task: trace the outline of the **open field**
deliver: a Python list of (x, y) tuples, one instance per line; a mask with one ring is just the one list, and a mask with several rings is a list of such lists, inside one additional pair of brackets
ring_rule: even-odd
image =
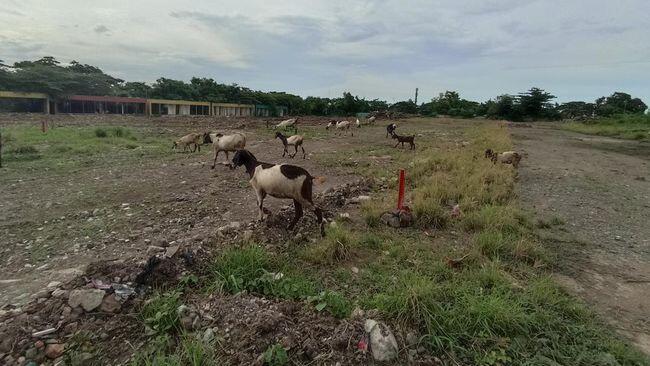
[[(648, 324), (629, 325), (643, 320), (645, 283), (628, 284), (631, 298), (617, 292), (623, 316), (608, 314), (607, 289), (624, 274), (647, 276), (647, 233), (640, 231), (647, 212), (647, 181), (639, 179), (627, 181), (631, 172), (647, 180), (647, 152), (626, 146), (619, 149), (580, 142), (566, 132), (553, 130), (511, 129), (500, 127), (495, 122), (424, 118), (398, 122), (398, 134), (416, 133), (417, 150), (395, 149), (385, 134), (386, 121), (354, 131), (354, 136), (335, 137), (324, 129), (326, 118), (306, 118), (298, 131), (306, 136), (307, 159), (281, 159), (282, 147), (260, 119), (85, 117), (50, 116), (52, 129), (45, 135), (38, 130), (39, 117), (0, 116), (5, 143), (0, 181), (1, 293), (0, 353), (6, 354), (5, 363), (25, 355), (43, 361), (43, 352), (35, 347), (31, 332), (56, 327), (51, 337), (67, 347), (60, 360), (101, 364), (174, 365), (269, 364), (376, 364), (363, 349), (365, 319), (383, 320), (395, 335), (400, 352), (392, 364), (461, 365), (648, 365), (647, 358), (610, 329), (624, 327), (621, 333), (642, 347), (648, 334)], [(327, 180), (316, 188), (316, 202), (324, 208), (329, 222), (325, 238), (319, 237), (313, 213), (307, 212), (293, 233), (284, 229), (294, 211), (284, 201), (268, 198), (264, 204), (273, 214), (266, 223), (257, 223), (256, 201), (245, 172), (221, 166), (212, 171), (209, 146), (196, 153), (172, 153), (171, 140), (190, 131), (246, 131), (249, 149), (263, 162), (292, 162)], [(70, 290), (92, 284), (92, 280), (138, 288), (117, 312), (73, 310), (66, 305)], [(395, 205), (398, 168), (407, 169), (407, 204), (416, 216), (412, 228), (391, 229), (380, 222), (380, 215)], [(584, 178), (593, 187), (577, 193), (565, 156), (544, 151), (550, 140), (562, 140), (562, 152), (582, 152), (575, 159), (589, 160), (592, 149), (602, 156), (591, 165), (572, 162), (593, 173)], [(527, 153), (519, 173), (510, 166), (494, 165), (482, 157), (487, 147), (503, 152), (515, 145)], [(590, 217), (564, 207), (578, 201), (606, 205), (617, 212), (604, 216), (609, 228), (585, 224)], [(599, 161), (617, 165), (627, 190), (610, 187), (612, 176), (598, 173)], [(176, 311), (181, 304), (188, 305), (198, 324), (189, 325)], [(597, 309), (601, 318), (565, 290), (574, 291)], [(65, 282), (57, 295), (43, 289), (52, 281)], [(552, 191), (552, 203), (545, 197), (547, 187), (562, 187)], [(561, 233), (572, 236), (569, 244), (561, 246)], [(598, 286), (589, 281), (599, 274), (606, 277)], [(593, 265), (596, 257), (608, 259), (600, 268)], [(625, 239), (603, 242), (603, 234)], [(372, 199), (359, 203), (354, 198), (368, 194)], [(612, 205), (622, 196), (631, 198), (622, 205)], [(568, 173), (556, 180), (554, 168)], [(455, 204), (461, 208), (460, 215), (451, 215)], [(625, 270), (626, 262), (639, 272)], [(534, 216), (528, 211), (543, 205)], [(581, 291), (566, 284), (581, 284)]]
[(650, 116), (646, 115), (622, 115), (613, 117), (597, 119), (588, 123), (580, 122), (570, 122), (562, 125), (563, 130), (564, 129), (580, 133), (642, 141), (650, 141)]

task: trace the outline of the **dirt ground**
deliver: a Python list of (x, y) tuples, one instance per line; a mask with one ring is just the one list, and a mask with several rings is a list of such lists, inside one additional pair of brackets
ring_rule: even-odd
[[(147, 258), (160, 248), (170, 245), (204, 244), (218, 237), (218, 228), (234, 222), (247, 224), (257, 217), (256, 200), (243, 168), (234, 171), (219, 163), (215, 170), (211, 170), (212, 154), (209, 146), (204, 146), (200, 153), (175, 153), (172, 158), (130, 161), (126, 167), (119, 162), (102, 164), (78, 170), (71, 174), (56, 174), (45, 172), (10, 181), (0, 178), (0, 230), (1, 246), (0, 307), (8, 304), (21, 305), (51, 281), (65, 282), (82, 273), (86, 265), (99, 259)], [(247, 147), (262, 161), (285, 162), (296, 161), (316, 176), (326, 176), (326, 182), (316, 186), (316, 194), (360, 179), (313, 163), (313, 153), (323, 154), (351, 146), (355, 139), (326, 140), (316, 137), (306, 145), (307, 159), (281, 158), (282, 148), (280, 141), (272, 138), (274, 133), (261, 129), (265, 120), (191, 118), (187, 117), (155, 118), (76, 116), (54, 116), (51, 126), (102, 124), (127, 126), (136, 130), (173, 136), (181, 136), (194, 130), (245, 131), (248, 137)], [(39, 124), (34, 116), (5, 116), (0, 124)], [(290, 202), (267, 198), (264, 206), (275, 212)], [(304, 125), (326, 124), (326, 119), (305, 120)], [(306, 212), (302, 221), (315, 221), (312, 213)], [(227, 160), (222, 152), (219, 162)]]
[(566, 224), (553, 226), (542, 231), (544, 241), (557, 249), (557, 279), (563, 286), (583, 299), (624, 335), (646, 353), (650, 353), (650, 144), (646, 143), (583, 135), (555, 129), (547, 125), (512, 129), (517, 148), (526, 154), (520, 173), (519, 194), (525, 207), (531, 208), (539, 218), (545, 221), (559, 218)]

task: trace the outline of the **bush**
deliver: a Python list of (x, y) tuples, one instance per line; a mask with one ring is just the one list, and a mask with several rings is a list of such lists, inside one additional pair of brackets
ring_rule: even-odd
[(94, 131), (95, 136), (99, 138), (104, 138), (108, 136), (108, 135), (107, 131), (101, 128), (96, 128)]

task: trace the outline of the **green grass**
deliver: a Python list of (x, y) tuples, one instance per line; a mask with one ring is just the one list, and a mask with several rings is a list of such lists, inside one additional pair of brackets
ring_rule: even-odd
[(120, 161), (140, 159), (146, 157), (158, 156), (169, 153), (169, 138), (162, 137), (158, 134), (140, 133), (124, 127), (59, 127), (50, 129), (45, 133), (35, 126), (11, 126), (2, 128), (4, 177), (23, 175), (27, 172), (53, 172), (64, 173), (84, 168), (91, 167), (105, 166)]
[[(493, 125), (465, 130), (463, 138), (471, 143), (464, 149), (446, 141), (429, 140), (420, 143), (416, 154), (394, 150), (392, 160), (386, 164), (372, 164), (361, 171), (371, 177), (391, 177), (399, 167), (407, 167), (407, 201), (416, 215), (416, 227), (396, 230), (384, 226), (377, 220), (382, 211), (391, 209), (395, 199), (395, 183), (391, 178), (387, 180), (390, 193), (374, 191), (373, 200), (360, 206), (366, 224), (343, 223), (328, 232), (329, 236), (299, 251), (299, 257), (305, 264), (295, 264), (326, 282), (331, 289), (345, 296), (352, 305), (368, 309), (378, 309), (386, 319), (419, 331), (423, 345), (436, 355), (443, 355), (449, 364), (502, 365), (607, 365), (612, 359), (622, 365), (648, 365), (647, 359), (613, 334), (587, 307), (560, 289), (543, 269), (552, 257), (536, 240), (536, 226), (518, 207), (514, 193), (515, 173), (511, 166), (493, 165), (481, 156), (486, 147), (504, 150), (512, 147), (507, 131)], [(451, 217), (451, 206), (460, 204), (461, 217)], [(353, 265), (360, 269), (359, 275), (351, 275), (348, 268)], [(561, 219), (553, 218), (548, 225), (561, 225)], [(358, 162), (370, 153), (359, 151)], [(449, 266), (450, 260), (462, 258), (455, 266)]]
[(601, 118), (593, 121), (585, 122), (571, 122), (563, 124), (562, 128), (568, 130), (585, 134), (589, 134), (596, 135), (643, 141), (650, 141), (650, 115), (620, 115), (607, 118)]
[(216, 351), (216, 345), (212, 342), (207, 342), (200, 339), (198, 335), (192, 334), (182, 334), (179, 338), (177, 344), (172, 344), (172, 339), (165, 336), (160, 336), (154, 339), (152, 343), (148, 344), (145, 348), (138, 351), (131, 360), (130, 365), (133, 366), (218, 366), (224, 364)]
[(180, 299), (181, 295), (181, 291), (171, 291), (167, 292), (159, 292), (147, 301), (140, 311), (140, 315), (145, 325), (158, 334), (165, 334), (177, 329), (180, 321), (178, 315), (177, 310), (181, 303)]

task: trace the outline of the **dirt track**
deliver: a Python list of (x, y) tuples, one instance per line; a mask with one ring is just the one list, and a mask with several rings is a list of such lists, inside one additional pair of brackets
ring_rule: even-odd
[(543, 230), (543, 238), (547, 244), (556, 247), (558, 253), (556, 275), (561, 284), (593, 306), (602, 316), (646, 353), (650, 354), (650, 203), (650, 144), (584, 135), (539, 126), (534, 128), (512, 128), (517, 147), (526, 154), (520, 173), (520, 193), (524, 206), (533, 210), (539, 219), (548, 221), (556, 216), (566, 223)]

